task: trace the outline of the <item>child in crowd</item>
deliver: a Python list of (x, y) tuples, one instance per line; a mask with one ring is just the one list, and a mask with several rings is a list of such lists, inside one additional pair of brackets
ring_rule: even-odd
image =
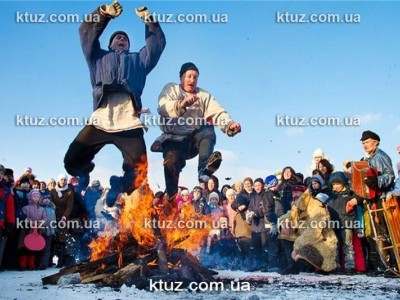
[(18, 258), (20, 270), (27, 270), (25, 269), (33, 270), (36, 268), (35, 264), (36, 256), (40, 253), (37, 251), (33, 251), (26, 248), (24, 244), (24, 239), (26, 235), (30, 233), (31, 229), (46, 221), (46, 213), (44, 209), (38, 204), (41, 199), (41, 194), (39, 190), (35, 189), (30, 191), (28, 198), (29, 200), (29, 204), (23, 207), (22, 211), (26, 216), (24, 224), (30, 225), (26, 228), (23, 228), (20, 235), (19, 246), (19, 258)]
[[(332, 194), (331, 198), (327, 205), (334, 226), (334, 230), (338, 239), (338, 249), (343, 248), (344, 252), (344, 262), (345, 272), (350, 273), (355, 273), (355, 268), (354, 257), (355, 255), (353, 247), (353, 231), (357, 230), (357, 224), (356, 209), (346, 212), (347, 203), (355, 198), (355, 193), (348, 187), (348, 181), (344, 172), (334, 172), (331, 176), (329, 182), (331, 188)], [(341, 271), (341, 264), (337, 262), (338, 271)], [(360, 255), (358, 252), (356, 255)], [(337, 256), (339, 259), (340, 255)]]

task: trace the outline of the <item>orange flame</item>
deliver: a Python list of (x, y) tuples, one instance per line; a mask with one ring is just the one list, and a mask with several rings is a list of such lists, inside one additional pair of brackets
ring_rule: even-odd
[[(153, 199), (154, 195), (147, 182), (147, 160), (144, 158), (136, 168), (137, 172), (137, 176), (134, 185), (137, 189), (129, 196), (124, 194), (123, 199), (124, 203), (120, 219), (118, 221), (117, 228), (106, 227), (103, 233), (90, 243), (89, 246), (92, 250), (91, 261), (94, 261), (113, 253), (122, 251), (128, 247), (132, 236), (139, 245), (139, 255), (141, 250), (152, 249), (156, 246), (157, 240), (161, 240), (165, 242), (165, 247), (166, 253), (173, 248), (179, 248), (194, 251), (200, 248), (200, 244), (203, 238), (207, 236), (211, 226), (211, 217), (197, 214), (194, 210), (194, 206), (189, 204), (183, 204), (179, 210), (166, 200), (162, 208), (157, 208), (153, 206)], [(118, 262), (119, 266), (123, 266), (122, 255), (120, 254)]]

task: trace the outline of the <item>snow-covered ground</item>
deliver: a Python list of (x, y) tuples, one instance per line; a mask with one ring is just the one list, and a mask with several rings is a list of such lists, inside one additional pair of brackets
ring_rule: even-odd
[[(255, 272), (249, 273), (237, 271), (220, 271), (218, 277), (229, 280), (224, 286), (224, 291), (221, 286), (209, 287), (214, 291), (204, 290), (206, 286), (200, 286), (201, 291), (192, 291), (186, 290), (175, 292), (169, 292), (158, 290), (152, 292), (124, 286), (118, 289), (106, 287), (101, 288), (93, 284), (60, 285), (56, 286), (50, 285), (42, 286), (41, 278), (58, 272), (58, 269), (51, 268), (43, 271), (8, 271), (0, 272), (0, 299), (83, 299), (116, 299), (198, 299), (249, 299), (253, 300), (262, 299), (337, 299), (400, 299), (400, 279), (392, 279), (380, 277), (333, 275), (328, 276), (302, 273), (298, 275), (282, 276), (275, 273), (269, 273)], [(255, 280), (259, 282), (247, 285), (246, 282)], [(232, 291), (239, 286), (245, 291)], [(156, 285), (156, 289), (160, 289), (160, 285)], [(232, 281), (232, 288), (229, 282)]]

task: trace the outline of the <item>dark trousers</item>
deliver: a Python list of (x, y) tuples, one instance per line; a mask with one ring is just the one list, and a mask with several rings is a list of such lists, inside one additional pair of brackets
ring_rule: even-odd
[(123, 162), (122, 166), (124, 173), (122, 180), (124, 192), (129, 194), (141, 184), (141, 182), (134, 182), (137, 177), (144, 179), (147, 174), (147, 160), (146, 147), (143, 135), (143, 128), (111, 133), (106, 132), (91, 125), (87, 125), (82, 129), (74, 140), (70, 145), (64, 159), (65, 168), (70, 175), (74, 176), (78, 176), (84, 181), (86, 186), (89, 182), (89, 174), (94, 168), (93, 160), (95, 156), (105, 145), (112, 144), (116, 146), (121, 151), (123, 158)]
[(295, 261), (293, 259), (291, 255), (292, 254), (294, 242), (292, 241), (281, 239), (280, 242), (281, 245), (284, 253), (284, 257), (285, 261), (284, 264), (286, 268), (292, 268), (296, 267)]
[(262, 268), (267, 268), (268, 266), (268, 233), (269, 232), (266, 231), (262, 232), (253, 232), (251, 233), (252, 255), (252, 261), (254, 265), (259, 267)]
[(198, 168), (199, 177), (202, 175), (210, 175), (212, 174), (207, 174), (206, 165), (208, 159), (213, 152), (216, 141), (216, 137), (214, 127), (210, 125), (206, 125), (197, 130), (190, 138), (181, 142), (177, 142), (167, 141), (162, 144), (164, 163), (164, 173), (167, 193), (170, 197), (178, 191), (179, 175), (186, 164), (186, 159), (194, 158), (197, 154), (199, 155)]

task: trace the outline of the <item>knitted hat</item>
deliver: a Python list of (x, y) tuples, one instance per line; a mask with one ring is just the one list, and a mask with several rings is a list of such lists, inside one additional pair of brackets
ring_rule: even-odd
[(4, 172), (6, 171), (4, 166), (0, 164), (0, 172), (6, 173)]
[(130, 46), (130, 42), (129, 37), (126, 32), (122, 31), (117, 31), (113, 33), (110, 38), (109, 43), (109, 47), (111, 46), (112, 42), (116, 35), (122, 35), (126, 36), (127, 40), (128, 38), (128, 43)]
[(325, 156), (323, 150), (320, 148), (316, 148), (318, 149), (315, 149), (313, 153), (313, 157), (323, 157)]
[(318, 174), (316, 174), (312, 176), (311, 179), (311, 183), (314, 182), (318, 182), (322, 187), (325, 183), (325, 182), (323, 178)]
[(30, 191), (29, 195), (29, 199), (31, 200), (33, 196), (39, 196), (40, 199), (42, 196), (42, 195), (38, 189), (34, 189)]
[(193, 191), (196, 191), (197, 190), (201, 192), (202, 190), (203, 189), (199, 186), (195, 186), (193, 189)]
[(62, 173), (60, 174), (59, 174), (57, 178), (57, 182), (63, 179), (68, 180), (68, 176), (66, 174)]
[(92, 180), (91, 185), (93, 187), (99, 187), (101, 185), (99, 180), (95, 179), (96, 180)]
[(325, 204), (328, 202), (329, 198), (329, 196), (327, 194), (323, 193), (319, 193), (314, 197), (317, 199), (321, 202)]
[(186, 189), (185, 189), (181, 191), (181, 196), (185, 196), (189, 195), (189, 191)]
[(379, 135), (369, 130), (362, 132), (362, 136), (360, 140), (360, 141), (364, 141), (370, 138), (374, 140), (380, 141), (380, 139)]
[(26, 169), (25, 167), (24, 173), (32, 173), (32, 168), (31, 167), (27, 167)]
[(265, 178), (265, 181), (264, 181), (268, 188), (271, 188), (277, 185), (278, 184), (278, 180), (276, 176), (274, 175), (270, 175)]
[(215, 192), (213, 192), (209, 194), (209, 200), (210, 202), (212, 198), (214, 198), (218, 199), (219, 202), (219, 195)]
[(191, 62), (187, 62), (182, 65), (179, 73), (179, 77), (181, 77), (185, 72), (189, 70), (193, 70), (197, 72), (199, 75), (199, 71), (195, 64)]
[(262, 178), (258, 178), (254, 180), (254, 184), (258, 182), (262, 184), (263, 186), (264, 184), (264, 182)]
[(348, 180), (343, 172), (337, 171), (339, 172), (336, 172), (332, 173), (329, 179), (329, 185), (332, 185), (333, 182), (339, 182), (344, 185), (348, 185)]

